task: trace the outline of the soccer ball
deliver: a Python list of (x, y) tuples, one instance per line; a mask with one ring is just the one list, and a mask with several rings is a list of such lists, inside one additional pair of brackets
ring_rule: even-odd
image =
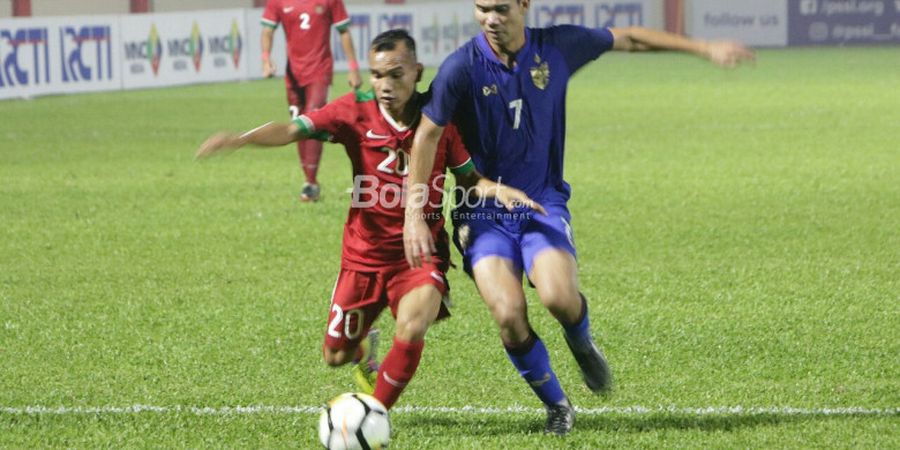
[(390, 423), (387, 411), (381, 402), (369, 395), (361, 393), (346, 393), (340, 395), (329, 402), (320, 415), (319, 428), (319, 435), (321, 443), (329, 450), (381, 449), (386, 447), (390, 438)]

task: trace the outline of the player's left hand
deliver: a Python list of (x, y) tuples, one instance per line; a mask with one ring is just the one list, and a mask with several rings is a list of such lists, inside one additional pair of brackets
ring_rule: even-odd
[(512, 211), (517, 208), (524, 206), (538, 212), (546, 217), (547, 213), (543, 206), (526, 195), (523, 191), (504, 185), (499, 187), (495, 196), (496, 200), (505, 206), (507, 210)]
[(238, 148), (242, 145), (240, 136), (232, 133), (224, 132), (219, 132), (209, 137), (198, 149), (195, 154), (195, 160), (205, 159), (215, 154), (234, 150)]
[(348, 73), (348, 83), (353, 90), (357, 90), (362, 84), (361, 78), (358, 70), (350, 70)]
[(756, 56), (753, 50), (736, 41), (712, 41), (707, 44), (706, 55), (709, 60), (720, 67), (733, 68), (743, 62), (754, 62)]

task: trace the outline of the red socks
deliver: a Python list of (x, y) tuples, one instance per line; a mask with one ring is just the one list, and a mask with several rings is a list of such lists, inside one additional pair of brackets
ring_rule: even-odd
[(392, 347), (381, 363), (374, 393), (374, 397), (383, 403), (385, 407), (389, 409), (393, 406), (416, 371), (419, 364), (425, 343), (424, 341), (412, 342), (405, 342), (395, 338)]
[(297, 143), (301, 166), (304, 172), (307, 181), (312, 184), (317, 184), (316, 178), (319, 162), (320, 162), (323, 148), (322, 142), (312, 139), (301, 141)]

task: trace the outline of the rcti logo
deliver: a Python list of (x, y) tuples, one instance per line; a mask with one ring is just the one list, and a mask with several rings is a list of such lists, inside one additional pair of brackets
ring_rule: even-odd
[(112, 50), (111, 27), (107, 26), (83, 26), (78, 28), (74, 27), (60, 27), (60, 39), (62, 66), (62, 80), (67, 83), (72, 82), (112, 79)]
[[(160, 66), (162, 53), (162, 44), (155, 24), (152, 24), (148, 38), (146, 41), (125, 42), (125, 58), (130, 61), (147, 60), (149, 61), (154, 75), (157, 75)], [(130, 72), (133, 74), (143, 73), (145, 66), (141, 63), (135, 63), (130, 65)]]
[[(192, 27), (190, 37), (183, 39), (175, 39), (167, 41), (167, 47), (169, 55), (174, 58), (185, 57), (190, 58), (196, 71), (200, 71), (204, 49), (204, 45), (201, 33), (196, 20)], [(173, 62), (175, 70), (181, 71), (186, 69), (186, 65), (181, 61), (177, 60)]]
[(48, 28), (4, 29), (0, 27), (0, 88), (19, 86), (25, 86), (50, 82), (50, 73), (48, 35)]
[(221, 56), (226, 54), (231, 60), (235, 68), (239, 67), (242, 48), (242, 38), (237, 21), (233, 20), (229, 34), (221, 36), (213, 36), (208, 39), (210, 54), (214, 56), (214, 63), (215, 67), (225, 67), (228, 63), (228, 59)]

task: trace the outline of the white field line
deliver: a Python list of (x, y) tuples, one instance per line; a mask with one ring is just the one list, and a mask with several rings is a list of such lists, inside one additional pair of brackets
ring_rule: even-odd
[[(886, 408), (882, 409), (858, 407), (808, 408), (784, 407), (746, 407), (742, 406), (720, 407), (687, 407), (665, 406), (652, 407), (636, 406), (619, 407), (577, 408), (579, 415), (622, 415), (635, 416), (657, 414), (664, 414), (698, 416), (744, 416), (763, 415), (786, 416), (900, 416), (900, 408)], [(73, 407), (60, 406), (56, 407), (38, 406), (7, 407), (0, 405), (0, 413), (5, 414), (45, 415), (112, 414), (124, 414), (147, 413), (209, 415), (218, 416), (264, 414), (318, 414), (322, 408), (318, 406), (229, 406), (219, 407), (137, 405), (127, 406)], [(506, 407), (477, 407), (473, 406), (453, 407), (425, 406), (401, 406), (392, 410), (393, 413), (406, 414), (427, 413), (485, 415), (498, 414), (543, 414), (543, 409), (518, 406)]]

